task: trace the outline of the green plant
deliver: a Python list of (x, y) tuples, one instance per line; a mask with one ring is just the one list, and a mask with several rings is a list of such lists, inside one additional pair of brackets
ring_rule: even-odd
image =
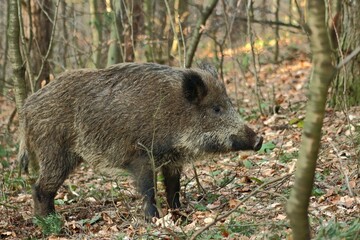
[(246, 160), (243, 161), (243, 163), (245, 167), (245, 168), (250, 169), (252, 168), (254, 164), (253, 163), (252, 161), (246, 159)]
[[(258, 119), (260, 114), (258, 109), (251, 109), (251, 112), (250, 113), (243, 108), (239, 108), (238, 110), (239, 114), (243, 120), (244, 119), (246, 121), (250, 121), (256, 119)], [(239, 102), (238, 105), (241, 106), (241, 102)]]
[(299, 154), (298, 151), (293, 151), (295, 152), (285, 153), (281, 154), (279, 157), (279, 161), (282, 163), (288, 163), (292, 161), (292, 159), (296, 158), (294, 159), (298, 158)]
[(321, 226), (316, 237), (316, 239), (326, 239), (333, 240), (340, 239), (351, 240), (360, 239), (360, 219), (358, 218), (359, 219), (355, 219), (348, 222), (338, 222), (335, 220), (331, 221), (325, 226)]
[(5, 169), (10, 167), (9, 158), (10, 156), (14, 154), (14, 150), (12, 150), (8, 147), (1, 145), (0, 146), (0, 162), (4, 170)]
[(198, 203), (194, 205), (194, 208), (198, 211), (207, 211), (208, 210), (207, 207), (202, 204)]
[(313, 196), (319, 197), (323, 195), (324, 194), (325, 194), (324, 190), (320, 189), (321, 188), (314, 187), (312, 193)]
[(263, 154), (264, 153), (270, 153), (276, 146), (273, 142), (269, 141), (271, 142), (267, 142), (263, 144), (261, 148), (258, 152), (259, 153)]
[(231, 219), (227, 227), (230, 233), (241, 233), (241, 234), (249, 237), (255, 234), (257, 230), (257, 228), (256, 224), (249, 222), (242, 222), (236, 221), (233, 219)]
[(43, 217), (35, 217), (34, 220), (34, 224), (40, 227), (41, 228), (44, 235), (57, 234), (59, 234), (62, 228), (62, 223), (61, 216), (58, 214), (50, 214), (49, 216)]

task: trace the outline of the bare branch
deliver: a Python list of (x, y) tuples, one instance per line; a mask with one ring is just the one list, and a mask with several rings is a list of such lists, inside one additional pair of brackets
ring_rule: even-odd
[(360, 53), (360, 46), (358, 47), (352, 52), (341, 61), (336, 67), (338, 69), (339, 69), (349, 62), (352, 58), (353, 58), (358, 54)]

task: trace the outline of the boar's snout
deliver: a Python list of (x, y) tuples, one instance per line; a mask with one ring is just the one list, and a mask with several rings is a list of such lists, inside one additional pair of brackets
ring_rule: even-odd
[(255, 144), (253, 148), (254, 151), (257, 151), (261, 149), (263, 141), (263, 137), (261, 136), (259, 137), (258, 135), (256, 138)]
[(259, 151), (262, 146), (263, 141), (263, 137), (261, 136), (257, 136), (255, 132), (247, 126), (245, 124), (244, 129), (245, 129), (244, 134), (236, 135), (232, 135), (231, 134), (230, 139), (232, 142), (232, 148), (234, 151), (245, 150), (250, 150)]

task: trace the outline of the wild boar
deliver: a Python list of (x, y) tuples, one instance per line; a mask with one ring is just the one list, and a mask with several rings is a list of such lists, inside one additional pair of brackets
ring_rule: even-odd
[(180, 207), (179, 193), (180, 189), (180, 176), (183, 165), (208, 154), (224, 153), (242, 150), (259, 150), (264, 139), (246, 126), (233, 106), (227, 94), (223, 82), (218, 80), (215, 69), (205, 64), (198, 68), (188, 69), (176, 68), (150, 63), (139, 64), (135, 63), (124, 63), (100, 70), (85, 69), (66, 72), (27, 99), (21, 113), (23, 124), (23, 140), (20, 145), (19, 157), (26, 167), (30, 158), (37, 159), (40, 165), (39, 177), (33, 187), (34, 215), (45, 216), (55, 211), (54, 198), (58, 189), (71, 172), (84, 160), (96, 168), (120, 168), (128, 170), (133, 175), (138, 189), (144, 198), (145, 217), (149, 218), (160, 215), (155, 205), (154, 186), (154, 173), (158, 170), (162, 170), (168, 205), (171, 209)]

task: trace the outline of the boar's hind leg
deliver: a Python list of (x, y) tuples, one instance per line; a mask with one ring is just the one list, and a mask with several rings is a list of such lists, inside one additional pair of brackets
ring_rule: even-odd
[(140, 193), (144, 198), (144, 206), (145, 216), (146, 220), (151, 220), (152, 217), (159, 217), (159, 214), (156, 207), (154, 183), (154, 173), (151, 166), (149, 164), (145, 163), (144, 164), (141, 160), (139, 161), (133, 161), (134, 164), (128, 168), (133, 175), (135, 179), (137, 186), (138, 189)]
[(162, 172), (164, 179), (164, 183), (166, 190), (167, 202), (169, 207), (173, 209), (179, 208), (180, 206), (180, 199), (179, 201), (180, 194), (180, 179), (181, 169), (180, 169), (166, 165), (162, 167)]
[[(70, 154), (58, 153), (60, 154), (50, 154), (56, 157), (44, 159), (41, 161), (40, 174), (38, 179), (34, 185), (33, 188), (34, 212), (35, 216), (41, 216), (43, 217), (55, 212), (54, 202), (54, 198), (58, 189), (62, 184), (68, 176), (73, 169), (81, 162), (81, 158), (73, 156)], [(47, 155), (48, 158), (51, 155)]]

